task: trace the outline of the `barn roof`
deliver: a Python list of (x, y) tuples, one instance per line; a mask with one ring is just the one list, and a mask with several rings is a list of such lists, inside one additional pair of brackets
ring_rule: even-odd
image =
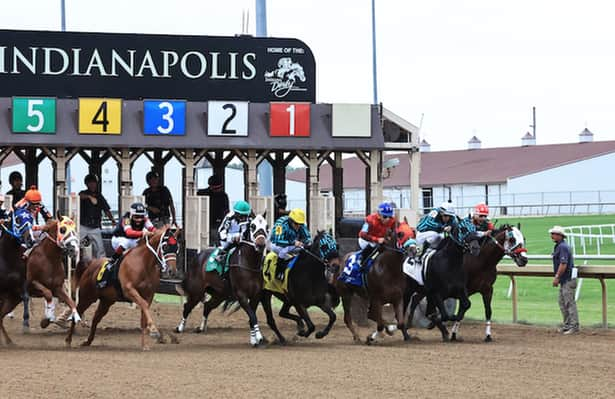
[[(504, 183), (510, 178), (530, 174), (579, 161), (615, 152), (615, 141), (597, 141), (599, 142), (574, 143), (492, 148), (470, 150), (436, 151), (421, 153), (421, 163), (420, 184), (422, 188), (448, 184), (475, 184)], [(344, 188), (363, 188), (365, 184), (365, 169), (363, 163), (356, 157), (343, 159)], [(384, 187), (401, 187), (408, 186), (410, 181), (410, 169), (407, 152), (398, 154), (388, 154), (385, 159), (396, 158), (400, 160), (400, 165), (392, 170), (390, 177), (384, 180)], [(332, 176), (329, 164), (322, 164), (319, 181), (321, 189), (331, 189)], [(287, 179), (297, 181), (305, 181), (306, 177), (305, 171), (301, 169), (288, 174)]]

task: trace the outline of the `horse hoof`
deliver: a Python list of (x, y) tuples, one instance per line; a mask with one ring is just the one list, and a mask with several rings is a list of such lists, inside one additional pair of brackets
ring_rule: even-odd
[(450, 339), (451, 342), (453, 342), (457, 341), (457, 337), (456, 333), (452, 333)]
[(157, 330), (150, 330), (150, 332), (149, 334), (151, 338), (159, 340), (161, 339), (161, 335), (159, 331)]
[(30, 332), (30, 327), (25, 325), (22, 328), (22, 333), (25, 334), (29, 334)]
[(450, 342), (450, 337), (447, 335), (443, 335), (442, 337), (442, 341), (445, 342)]
[(393, 325), (387, 325), (385, 329), (385, 331), (389, 336), (393, 336), (395, 331), (397, 330), (397, 326)]
[(87, 341), (85, 341), (81, 343), (80, 346), (83, 347), (89, 347), (91, 344), (91, 342)]
[(491, 342), (493, 341), (491, 335), (487, 335), (484, 340), (484, 342)]
[(174, 331), (177, 333), (181, 334), (183, 331), (182, 329), (181, 331), (179, 327), (176, 327)]
[(200, 327), (196, 327), (198, 328), (195, 328), (194, 332), (198, 334), (201, 334), (206, 332), (206, 327), (205, 329)]
[(147, 352), (147, 351), (151, 351), (151, 348), (148, 346), (144, 346), (143, 348), (142, 346), (142, 351)]
[(42, 329), (46, 329), (50, 324), (51, 323), (50, 319), (46, 318), (45, 318), (40, 321), (40, 326)]
[(327, 334), (321, 331), (320, 331), (316, 333), (315, 336), (316, 339), (320, 339), (324, 338)]

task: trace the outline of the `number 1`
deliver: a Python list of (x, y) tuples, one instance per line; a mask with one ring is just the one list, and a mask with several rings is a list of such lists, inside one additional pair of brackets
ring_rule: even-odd
[(289, 133), (290, 137), (295, 135), (295, 106), (296, 105), (292, 104), (285, 110), (290, 113), (290, 118)]

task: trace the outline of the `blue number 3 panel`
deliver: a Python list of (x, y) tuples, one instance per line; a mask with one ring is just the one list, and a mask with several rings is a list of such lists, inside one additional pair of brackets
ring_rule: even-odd
[(186, 105), (185, 101), (155, 100), (146, 100), (143, 102), (144, 112), (144, 131), (145, 135), (185, 135), (185, 113)]

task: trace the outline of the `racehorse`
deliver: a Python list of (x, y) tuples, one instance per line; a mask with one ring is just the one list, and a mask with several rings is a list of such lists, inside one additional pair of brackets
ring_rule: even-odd
[[(381, 252), (376, 258), (367, 275), (367, 294), (369, 301), (369, 307), (368, 318), (377, 323), (377, 330), (369, 335), (366, 342), (368, 345), (375, 342), (378, 336), (382, 336), (386, 326), (386, 333), (391, 336), (395, 330), (395, 326), (386, 325), (382, 315), (383, 306), (388, 303), (392, 304), (398, 328), (402, 333), (404, 341), (409, 341), (410, 337), (406, 329), (405, 306), (408, 302), (408, 290), (414, 290), (415, 286), (412, 280), (402, 272), (402, 265), (406, 254), (403, 250), (398, 248), (396, 230), (388, 229), (381, 247)], [(356, 330), (351, 329), (352, 323), (350, 316), (350, 305), (344, 304), (345, 321), (348, 315), (348, 321), (347, 325), (353, 334), (353, 338), (357, 341), (358, 337)]]
[[(472, 295), (478, 292), (482, 296), (485, 312), (486, 328), (484, 342), (491, 342), (491, 318), (492, 312), (491, 303), (493, 291), (493, 285), (497, 277), (497, 265), (505, 254), (510, 256), (518, 267), (524, 267), (527, 263), (526, 249), (524, 247), (524, 237), (520, 230), (510, 225), (505, 224), (493, 231), (491, 238), (484, 241), (480, 250), (480, 255), (476, 257), (466, 253), (463, 259), (463, 265), (467, 278), (467, 286), (468, 295)], [(451, 339), (456, 341), (459, 328), (459, 321), (452, 326)], [(413, 300), (410, 312), (410, 320), (418, 302), (423, 297), (418, 295)]]
[[(297, 323), (297, 335), (307, 337), (315, 331), (315, 327), (306, 309), (312, 306), (317, 306), (328, 315), (329, 319), (328, 323), (323, 330), (316, 332), (315, 337), (319, 339), (324, 338), (329, 332), (336, 320), (336, 315), (333, 309), (339, 304), (339, 297), (333, 285), (340, 266), (340, 259), (337, 244), (332, 236), (323, 230), (317, 232), (310, 247), (299, 252), (293, 266), (287, 273), (287, 292), (283, 293), (271, 291), (267, 289), (263, 290), (262, 302), (267, 318), (267, 323), (276, 335), (280, 343), (285, 343), (285, 339), (278, 329), (271, 310), (271, 297), (274, 295), (284, 303), (280, 313), (281, 317), (293, 320)], [(292, 305), (297, 310), (298, 316), (292, 314), (288, 311)], [(266, 266), (263, 273), (268, 274), (270, 279), (273, 272)], [(303, 321), (307, 326), (307, 330), (304, 329)]]
[(3, 321), (6, 314), (10, 313), (22, 299), (24, 292), (24, 284), (26, 277), (26, 270), (24, 258), (24, 247), (21, 245), (23, 241), (27, 246), (32, 243), (31, 229), (33, 222), (32, 216), (27, 212), (16, 212), (5, 223), (1, 225), (0, 242), (0, 331), (1, 335), (0, 340), (4, 337), (5, 345), (12, 345), (12, 341), (8, 335), (3, 325)]
[[(466, 225), (462, 221), (451, 230), (447, 237), (442, 240), (433, 254), (428, 258), (428, 263), (423, 265), (424, 280), (425, 284), (424, 289), (428, 300), (427, 315), (441, 329), (444, 341), (449, 337), (445, 327), (441, 323), (448, 320), (461, 321), (471, 305), (466, 286), (466, 273), (463, 267), (463, 257), (466, 252), (475, 257), (479, 255), (481, 249), (478, 237), (473, 227)], [(457, 315), (449, 315), (443, 302), (447, 298), (457, 298), (460, 302)], [(434, 305), (440, 313), (440, 320), (435, 314)]]
[[(255, 215), (250, 224), (248, 233), (249, 237), (245, 237), (237, 246), (228, 263), (235, 262), (235, 266), (230, 269), (236, 269), (234, 273), (235, 280), (231, 280), (231, 270), (225, 278), (216, 271), (206, 271), (206, 264), (211, 251), (201, 251), (191, 265), (178, 290), (187, 298), (184, 305), (182, 318), (175, 331), (180, 333), (184, 331), (189, 314), (198, 303), (203, 301), (206, 293), (211, 297), (204, 302), (202, 322), (194, 331), (198, 333), (206, 332), (208, 318), (211, 311), (219, 306), (222, 302), (235, 299), (234, 292), (238, 283), (242, 291), (248, 291), (251, 298), (254, 294), (255, 288), (254, 284), (262, 288), (262, 278), (255, 278), (256, 271), (260, 275), (261, 262), (268, 231), (265, 215)], [(252, 340), (252, 334), (256, 338), (256, 333), (252, 323), (256, 320), (256, 315), (253, 319), (248, 311), (250, 319), (251, 334), (250, 341), (253, 346), (262, 343), (262, 335), (259, 327), (260, 342), (256, 343), (256, 339)], [(239, 267), (236, 255), (240, 246), (244, 248), (241, 255), (247, 257)], [(256, 253), (250, 250), (256, 248)]]
[[(117, 276), (119, 283), (119, 288), (112, 283), (102, 289), (97, 287), (97, 276), (107, 264), (107, 259), (82, 259), (77, 265), (73, 279), (73, 293), (78, 288), (79, 301), (77, 307), (77, 311), (80, 316), (97, 300), (100, 300), (91, 324), (89, 336), (82, 346), (90, 346), (95, 336), (97, 325), (106, 314), (112, 304), (121, 299), (126, 299), (136, 304), (141, 310), (141, 345), (143, 350), (149, 350), (145, 337), (148, 330), (150, 336), (157, 339), (161, 339), (161, 334), (155, 324), (150, 311), (151, 303), (160, 283), (160, 273), (170, 268), (173, 276), (176, 272), (176, 260), (178, 249), (178, 239), (182, 231), (173, 227), (165, 226), (151, 233), (145, 233), (136, 247), (127, 252), (119, 265)], [(75, 318), (73, 318), (66, 340), (67, 346), (71, 345), (75, 324)]]
[(50, 220), (41, 229), (43, 236), (39, 244), (33, 248), (26, 261), (27, 275), (27, 290), (31, 297), (42, 297), (46, 300), (45, 309), (45, 317), (40, 324), (42, 328), (46, 328), (50, 323), (55, 321), (55, 305), (52, 297), (57, 297), (69, 307), (73, 316), (78, 323), (80, 319), (75, 304), (66, 291), (64, 285), (65, 279), (64, 254), (76, 260), (79, 253), (79, 242), (75, 228), (75, 223), (69, 218), (58, 213), (57, 220)]

